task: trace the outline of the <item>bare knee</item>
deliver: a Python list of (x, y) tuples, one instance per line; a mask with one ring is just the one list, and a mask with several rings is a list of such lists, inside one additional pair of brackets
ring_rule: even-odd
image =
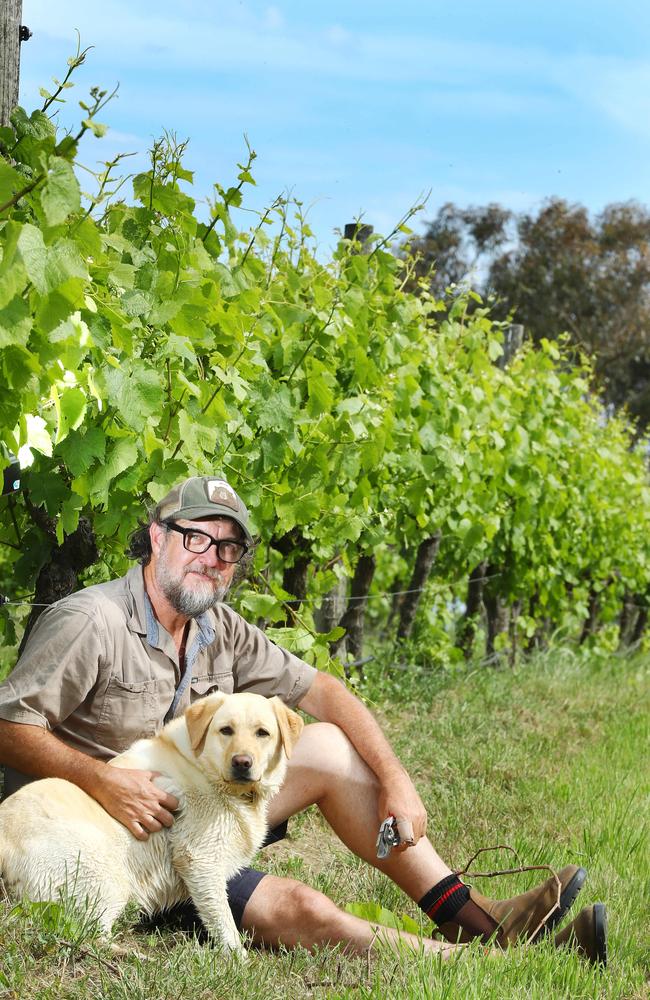
[(308, 930), (310, 935), (321, 937), (329, 931), (334, 931), (340, 912), (334, 903), (324, 894), (300, 882), (294, 882), (291, 886), (287, 901), (287, 916), (289, 921), (299, 928)]
[(327, 896), (298, 881), (270, 876), (266, 876), (258, 885), (245, 908), (242, 923), (243, 929), (251, 933), (256, 943), (271, 946), (283, 945), (289, 947), (300, 945), (307, 948), (340, 940), (344, 915)]
[(298, 743), (293, 752), (289, 768), (307, 766), (327, 772), (339, 774), (347, 774), (367, 767), (351, 742), (336, 724), (319, 722), (305, 726)]
[(367, 791), (376, 798), (377, 790), (377, 778), (338, 726), (327, 723), (315, 723), (306, 726), (292, 754), (283, 786), (270, 803), (269, 821), (272, 826), (312, 804), (317, 804), (323, 812), (332, 798), (337, 798), (343, 790), (357, 802), (360, 796), (367, 799)]
[(326, 746), (334, 750), (346, 750), (352, 746), (348, 738), (340, 727), (333, 723), (325, 722), (314, 722), (304, 727), (298, 745), (307, 744), (311, 745)]

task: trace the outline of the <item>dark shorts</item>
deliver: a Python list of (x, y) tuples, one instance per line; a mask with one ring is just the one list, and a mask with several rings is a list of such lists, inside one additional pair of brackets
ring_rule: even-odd
[[(228, 882), (227, 887), (228, 900), (237, 928), (241, 929), (244, 910), (249, 899), (261, 880), (265, 877), (265, 873), (251, 868), (245, 868)], [(281, 841), (287, 834), (288, 820), (268, 832), (262, 847)]]
[[(164, 928), (177, 929), (196, 934), (200, 938), (205, 938), (205, 929), (192, 902), (184, 904), (180, 904), (161, 914), (155, 914), (141, 921), (141, 925), (150, 928)], [(245, 868), (226, 883), (228, 900), (237, 928), (241, 930), (244, 911), (251, 896), (266, 874), (251, 868)], [(262, 848), (284, 839), (287, 832), (288, 820), (268, 831)]]

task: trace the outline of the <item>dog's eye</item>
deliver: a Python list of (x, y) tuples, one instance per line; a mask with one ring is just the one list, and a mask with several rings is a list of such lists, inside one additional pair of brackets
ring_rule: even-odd
[(234, 734), (234, 730), (229, 726), (225, 726), (220, 729), (220, 733), (224, 735), (229, 736)]
[(256, 735), (261, 738), (263, 737), (267, 737), (270, 735), (268, 731), (262, 728), (261, 728), (257, 730)]

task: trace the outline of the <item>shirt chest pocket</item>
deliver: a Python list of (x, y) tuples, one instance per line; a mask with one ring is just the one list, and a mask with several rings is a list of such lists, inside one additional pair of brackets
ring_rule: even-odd
[(133, 683), (125, 682), (116, 677), (111, 677), (107, 687), (97, 727), (97, 737), (99, 742), (119, 752), (123, 751), (139, 738), (153, 736), (161, 726), (164, 709), (160, 702), (159, 683), (155, 680)]
[(191, 679), (191, 702), (210, 694), (221, 693), (228, 694), (233, 693), (234, 685), (234, 680), (231, 672), (206, 675), (193, 675)]

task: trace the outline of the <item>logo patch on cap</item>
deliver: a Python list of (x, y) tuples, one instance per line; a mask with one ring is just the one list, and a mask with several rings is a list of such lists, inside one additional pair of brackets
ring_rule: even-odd
[(208, 499), (213, 503), (228, 507), (238, 513), (240, 508), (237, 496), (228, 483), (222, 480), (212, 480), (207, 483), (207, 489)]

